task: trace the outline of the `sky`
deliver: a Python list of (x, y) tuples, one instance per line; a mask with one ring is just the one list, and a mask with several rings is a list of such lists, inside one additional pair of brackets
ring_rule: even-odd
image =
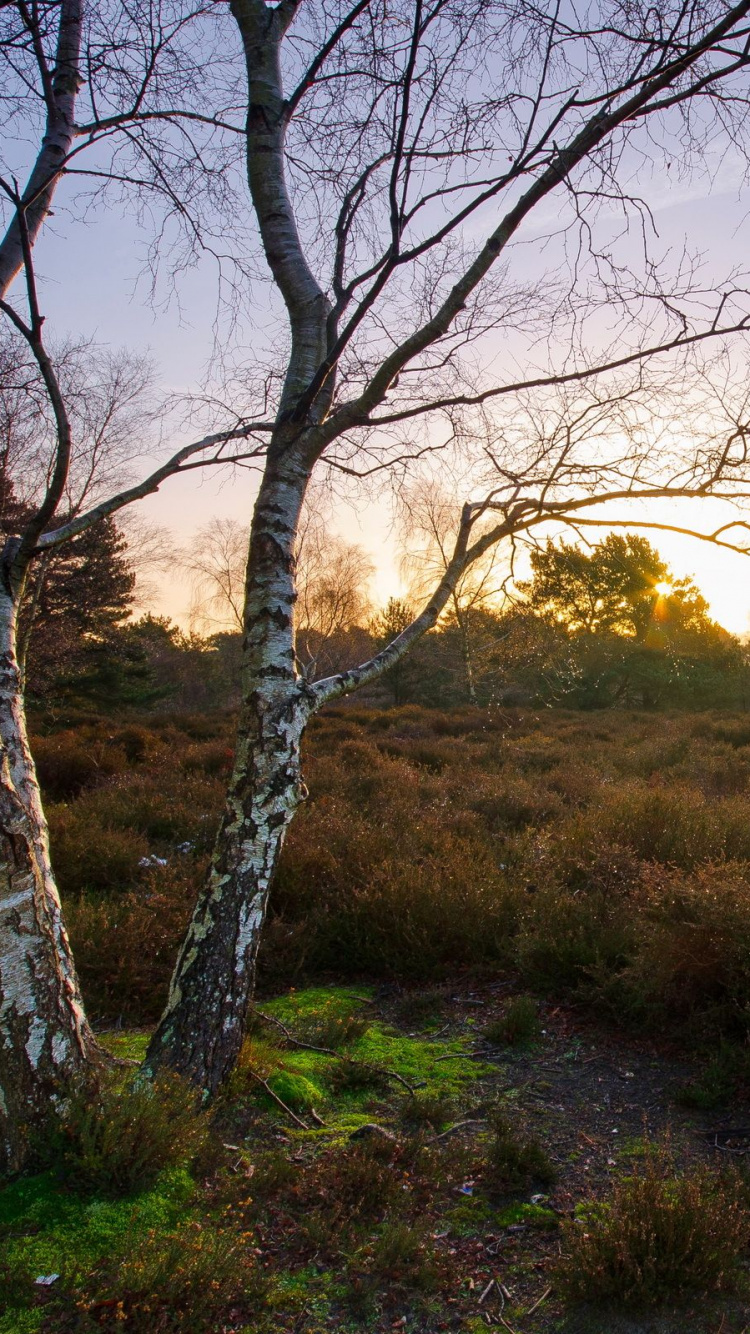
[[(81, 333), (104, 344), (150, 350), (166, 392), (187, 393), (201, 383), (211, 352), (216, 302), (216, 279), (211, 261), (186, 272), (180, 282), (180, 302), (155, 311), (146, 301), (144, 284), (137, 279), (143, 260), (144, 239), (135, 218), (122, 211), (104, 218), (95, 214), (87, 225), (69, 225), (61, 209), (38, 243), (37, 251), (43, 309), (56, 333)], [(718, 168), (712, 188), (671, 180), (664, 172), (648, 184), (661, 244), (679, 251), (684, 241), (705, 255), (709, 270), (715, 257), (724, 268), (744, 262), (750, 233), (739, 164), (729, 159)], [(250, 523), (255, 485), (254, 475), (209, 471), (171, 480), (138, 507), (144, 518), (167, 529), (177, 554), (214, 516)], [(733, 633), (750, 633), (750, 559), (675, 534), (646, 534), (672, 566), (675, 576), (693, 575), (717, 620)], [(339, 503), (335, 516), (336, 530), (348, 540), (361, 544), (370, 554), (376, 568), (372, 591), (377, 604), (403, 592), (395, 531), (389, 506), (382, 496), (364, 500), (359, 496), (355, 504)], [(190, 590), (176, 557), (171, 568), (151, 577), (157, 586), (152, 608), (188, 625)], [(676, 507), (657, 503), (640, 516), (672, 524), (711, 525), (726, 516), (710, 501)], [(242, 331), (246, 342), (265, 341), (267, 312), (260, 306), (255, 322)]]

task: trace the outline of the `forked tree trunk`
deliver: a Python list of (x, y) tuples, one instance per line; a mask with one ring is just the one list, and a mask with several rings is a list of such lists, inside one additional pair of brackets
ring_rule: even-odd
[(47, 833), (33, 761), (28, 743), (15, 644), (16, 618), (14, 601), (4, 590), (0, 591), (0, 1171), (16, 1171), (23, 1165), (32, 1135), (43, 1127), (63, 1100), (68, 1086), (96, 1054), (97, 1043), (87, 1022), (50, 863)]
[(273, 875), (284, 837), (303, 792), (299, 756), (300, 740), (311, 711), (312, 692), (296, 674), (293, 634), (294, 572), (294, 540), (308, 474), (301, 463), (289, 460), (270, 469), (261, 487), (252, 527), (247, 579), (242, 698), (234, 771), (209, 873), (177, 961), (164, 1014), (149, 1047), (145, 1068), (152, 1072), (164, 1064), (176, 1070), (208, 1093), (214, 1093), (233, 1067), (242, 1044), (254, 979), (256, 958)]

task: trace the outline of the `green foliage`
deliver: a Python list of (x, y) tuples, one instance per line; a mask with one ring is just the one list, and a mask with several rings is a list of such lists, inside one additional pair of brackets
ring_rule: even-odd
[(502, 1015), (484, 1028), (483, 1035), (488, 1042), (496, 1044), (507, 1044), (513, 1046), (527, 1046), (539, 1039), (541, 1032), (538, 1003), (532, 996), (520, 995), (509, 1001)]
[(153, 1084), (141, 1079), (129, 1083), (113, 1078), (102, 1078), (96, 1086), (85, 1086), (75, 1093), (67, 1109), (63, 1126), (62, 1170), (71, 1188), (97, 1195), (117, 1197), (148, 1189), (164, 1170), (190, 1164), (206, 1145), (208, 1134), (206, 1117), (197, 1110), (195, 1090), (172, 1075), (162, 1075)]
[(319, 1104), (324, 1098), (324, 1094), (311, 1080), (300, 1074), (285, 1070), (270, 1075), (267, 1082), (272, 1091), (288, 1106), (297, 1111), (309, 1110)]
[(194, 1221), (171, 1233), (151, 1232), (123, 1255), (105, 1258), (90, 1274), (78, 1272), (64, 1284), (70, 1304), (76, 1303), (73, 1320), (63, 1297), (57, 1297), (45, 1327), (52, 1333), (57, 1330), (88, 1334), (97, 1331), (132, 1331), (136, 1334), (200, 1334), (219, 1325), (229, 1307), (248, 1318), (258, 1310), (266, 1286), (248, 1241), (231, 1232), (214, 1231)]
[(419, 1092), (411, 1096), (403, 1105), (401, 1111), (401, 1119), (405, 1125), (418, 1128), (429, 1127), (435, 1130), (439, 1130), (451, 1119), (454, 1108), (452, 1099), (444, 1094), (440, 1094)]
[(38, 1292), (33, 1282), (37, 1275), (56, 1273), (70, 1275), (72, 1268), (83, 1274), (105, 1260), (116, 1263), (118, 1257), (128, 1254), (150, 1231), (169, 1232), (191, 1218), (194, 1183), (183, 1169), (164, 1172), (153, 1190), (122, 1200), (92, 1199), (63, 1188), (56, 1172), (20, 1178), (0, 1191), (0, 1313), (1, 1334), (19, 1334), (19, 1330), (37, 1330), (39, 1323)]
[(614, 1301), (638, 1306), (682, 1298), (688, 1290), (711, 1291), (729, 1288), (736, 1278), (740, 1257), (750, 1234), (750, 1222), (737, 1182), (699, 1167), (678, 1175), (669, 1149), (651, 1148), (629, 1177), (617, 1182), (607, 1203), (589, 1206), (578, 1219), (564, 1225), (564, 1253), (555, 1278), (569, 1301)]
[(491, 1134), (487, 1149), (487, 1157), (483, 1178), (488, 1189), (495, 1194), (512, 1193), (536, 1184), (546, 1186), (553, 1184), (557, 1177), (557, 1170), (544, 1149), (537, 1139), (516, 1132), (503, 1112), (494, 1112), (490, 1122)]

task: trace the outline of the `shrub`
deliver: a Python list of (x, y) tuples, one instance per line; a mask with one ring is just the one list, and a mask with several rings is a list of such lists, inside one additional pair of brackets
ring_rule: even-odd
[(51, 857), (59, 886), (64, 894), (78, 895), (88, 890), (99, 892), (127, 891), (139, 880), (139, 864), (150, 852), (149, 844), (143, 835), (135, 831), (105, 827), (86, 804), (80, 802), (73, 806), (51, 806), (48, 811)]
[(370, 1273), (373, 1277), (410, 1288), (429, 1291), (435, 1288), (440, 1278), (434, 1251), (425, 1241), (422, 1231), (406, 1223), (389, 1220), (372, 1247), (370, 1261)]
[(44, 1327), (49, 1330), (74, 1330), (83, 1334), (95, 1331), (127, 1331), (136, 1334), (205, 1334), (205, 1330), (234, 1327), (238, 1317), (244, 1322), (257, 1312), (265, 1287), (255, 1256), (245, 1239), (229, 1232), (214, 1231), (196, 1221), (171, 1234), (152, 1232), (125, 1255), (110, 1258), (86, 1276), (78, 1276), (73, 1285), (76, 1313), (72, 1326), (64, 1309), (59, 1311), (59, 1324), (53, 1312)]
[(403, 1124), (418, 1127), (428, 1126), (436, 1130), (440, 1129), (451, 1117), (453, 1110), (453, 1104), (450, 1098), (438, 1094), (424, 1093), (417, 1093), (412, 1095), (403, 1103), (400, 1114)]
[(148, 1188), (163, 1170), (192, 1162), (207, 1143), (208, 1131), (206, 1117), (196, 1109), (196, 1091), (173, 1075), (162, 1075), (153, 1084), (141, 1081), (123, 1085), (111, 1077), (102, 1079), (97, 1087), (83, 1087), (74, 1096), (67, 1110), (63, 1126), (63, 1172), (71, 1187), (105, 1196), (122, 1196)]
[(492, 1021), (483, 1031), (483, 1035), (487, 1041), (496, 1044), (507, 1044), (513, 1046), (529, 1045), (538, 1039), (541, 1033), (538, 1003), (534, 998), (526, 995), (520, 995), (511, 1000), (500, 1017)]
[(491, 1135), (487, 1150), (487, 1160), (483, 1175), (486, 1185), (493, 1193), (502, 1194), (523, 1190), (532, 1184), (551, 1185), (556, 1180), (557, 1170), (539, 1141), (532, 1137), (518, 1135), (502, 1112), (496, 1112), (490, 1119)]
[(146, 1024), (157, 1020), (164, 1006), (171, 972), (205, 869), (204, 859), (183, 858), (177, 867), (156, 868), (147, 873), (147, 886), (115, 897), (87, 894), (66, 903), (66, 915), (73, 948), (88, 1011), (101, 1021)]
[(631, 1176), (616, 1183), (609, 1201), (589, 1208), (583, 1218), (564, 1225), (564, 1250), (556, 1278), (569, 1301), (617, 1301), (634, 1305), (647, 1305), (680, 1297), (687, 1289), (714, 1290), (728, 1287), (735, 1276), (740, 1255), (749, 1237), (749, 1221), (736, 1181), (719, 1177), (703, 1166), (676, 1176), (670, 1150), (650, 1148)]
[(342, 1013), (324, 1009), (323, 1011), (309, 1014), (297, 1027), (295, 1035), (308, 1044), (334, 1050), (354, 1043), (366, 1033), (368, 1026), (367, 1020), (351, 1013)]
[(38, 778), (45, 796), (53, 801), (69, 801), (86, 789), (94, 787), (111, 775), (126, 771), (128, 759), (125, 749), (71, 732), (63, 732), (51, 737), (33, 737), (31, 742)]

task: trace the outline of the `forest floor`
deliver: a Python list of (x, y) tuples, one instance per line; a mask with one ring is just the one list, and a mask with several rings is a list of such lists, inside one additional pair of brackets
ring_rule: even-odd
[[(750, 1152), (750, 1111), (739, 1102), (723, 1112), (687, 1108), (684, 1101), (700, 1102), (701, 1072), (675, 1056), (667, 1040), (634, 1042), (597, 1028), (575, 1007), (530, 1002), (517, 1032), (507, 1029), (514, 1001), (511, 983), (450, 985), (423, 992), (316, 987), (260, 1004), (239, 1069), (215, 1114), (213, 1160), (188, 1174), (168, 1173), (146, 1193), (115, 1201), (76, 1192), (75, 1180), (61, 1184), (53, 1169), (12, 1183), (0, 1193), (0, 1283), (5, 1275), (7, 1307), (0, 1319), (1, 1334), (88, 1329), (232, 1331), (296, 1334), (504, 1330), (519, 1334), (735, 1334), (750, 1328), (750, 1273), (742, 1275), (732, 1298), (685, 1293), (680, 1305), (647, 1312), (581, 1307), (562, 1300), (556, 1269), (570, 1228), (584, 1227), (592, 1202), (607, 1198), (615, 1182), (637, 1171), (652, 1146), (666, 1144), (675, 1171), (700, 1161), (721, 1170)], [(156, 1250), (188, 1224), (209, 1234), (226, 1228), (254, 1258), (257, 1282), (250, 1303), (239, 1300), (211, 1319), (173, 1308), (171, 1319), (136, 1299), (127, 1257)], [(531, 1140), (547, 1152), (521, 1163), (514, 1183), (492, 1162), (493, 1120), (500, 1111), (521, 1144)], [(138, 1059), (148, 1035), (122, 1030), (104, 1038), (118, 1055)], [(163, 1255), (151, 1279), (177, 1288)], [(59, 1273), (47, 1287), (35, 1280)]]

